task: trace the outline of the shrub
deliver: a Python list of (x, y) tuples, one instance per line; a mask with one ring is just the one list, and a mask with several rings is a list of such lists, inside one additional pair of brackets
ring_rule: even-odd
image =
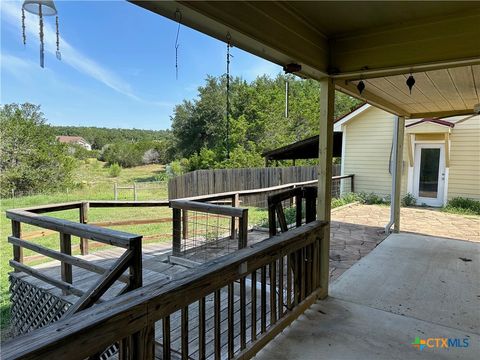
[(456, 197), (449, 201), (444, 209), (445, 211), (450, 212), (471, 215), (480, 215), (480, 201), (475, 200), (461, 197)]
[(148, 149), (143, 155), (142, 159), (142, 163), (145, 164), (150, 164), (159, 163), (159, 158), (160, 156), (158, 152), (154, 149)]
[(416, 204), (416, 199), (413, 194), (409, 193), (407, 193), (402, 199), (402, 206), (406, 207), (415, 206)]
[(109, 175), (112, 177), (118, 177), (120, 175), (122, 168), (118, 163), (113, 163), (109, 168)]
[(156, 175), (155, 176), (155, 181), (157, 181), (162, 182), (167, 180), (168, 178), (167, 172), (165, 171), (163, 171), (161, 172)]
[(386, 200), (378, 195), (372, 192), (373, 193), (368, 193), (362, 192), (358, 194), (359, 200), (361, 202), (365, 204), (382, 204), (386, 203)]
[(360, 201), (360, 197), (358, 194), (352, 193), (347, 193), (345, 194), (339, 198), (333, 198), (331, 204), (332, 208), (340, 207), (341, 206), (358, 201)]
[(174, 176), (179, 176), (185, 173), (185, 169), (183, 165), (181, 160), (174, 160), (176, 161), (172, 161), (169, 165), (166, 166), (166, 173), (169, 178), (176, 177)]
[(90, 151), (78, 144), (68, 144), (69, 152), (77, 159), (81, 160), (85, 160), (91, 158), (95, 158), (97, 157), (97, 153), (92, 151)]

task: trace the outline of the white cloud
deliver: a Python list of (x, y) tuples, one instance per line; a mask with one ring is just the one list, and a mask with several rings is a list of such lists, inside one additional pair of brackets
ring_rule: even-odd
[[(138, 101), (159, 106), (169, 106), (172, 104), (163, 102), (146, 100), (141, 98), (134, 93), (130, 84), (116, 74), (79, 51), (64, 38), (60, 36), (60, 49), (62, 56), (62, 62), (70, 66), (80, 72), (102, 83), (117, 92)], [(6, 20), (20, 32), (21, 28), (20, 19), (22, 2), (2, 1), (1, 8), (2, 16), (2, 20)], [(26, 29), (27, 42), (38, 41), (38, 18), (32, 14), (26, 13), (26, 17), (25, 21)], [(55, 43), (56, 35), (54, 29), (46, 19), (44, 25), (45, 51), (55, 56), (56, 52), (56, 47)]]

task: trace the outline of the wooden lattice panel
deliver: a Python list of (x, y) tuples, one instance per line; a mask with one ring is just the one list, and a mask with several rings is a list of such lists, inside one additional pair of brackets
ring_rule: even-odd
[[(10, 320), (12, 331), (14, 336), (18, 336), (42, 327), (59, 320), (72, 304), (48, 292), (48, 290), (38, 287), (16, 276), (9, 275), (10, 284), (11, 304), (11, 320)], [(101, 356), (101, 360), (106, 360), (114, 357), (118, 351), (118, 347), (115, 343), (105, 351)]]
[(42, 327), (60, 319), (71, 304), (60, 298), (15, 276), (10, 276), (11, 312), (11, 324), (14, 337)]

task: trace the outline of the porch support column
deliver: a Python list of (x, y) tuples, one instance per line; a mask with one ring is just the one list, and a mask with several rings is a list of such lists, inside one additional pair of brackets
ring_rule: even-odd
[[(332, 79), (326, 78), (320, 81), (320, 110), (319, 143), (319, 160), (317, 210), (317, 219), (330, 222), (331, 215), (331, 192), (332, 170), (333, 138), (334, 108), (334, 84)], [(329, 275), (329, 260), (330, 238), (330, 223), (323, 228), (323, 238), (320, 249), (320, 286), (322, 290), (320, 297), (324, 298), (328, 296)]]
[(396, 116), (394, 133), (395, 137), (394, 148), (394, 158), (393, 160), (395, 165), (393, 170), (392, 177), (391, 211), (393, 217), (392, 219), (394, 223), (394, 232), (397, 233), (400, 231), (400, 216), (401, 194), (401, 183), (402, 175), (403, 155), (404, 134), (405, 126), (405, 117), (401, 116), (397, 117)]

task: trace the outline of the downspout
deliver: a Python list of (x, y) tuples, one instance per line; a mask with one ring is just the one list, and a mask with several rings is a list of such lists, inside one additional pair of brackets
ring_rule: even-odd
[[(394, 223), (395, 196), (393, 196), (395, 192), (397, 173), (396, 169), (398, 168), (394, 165), (397, 161), (398, 137), (399, 120), (398, 116), (395, 116), (394, 121), (394, 129), (392, 143), (392, 148), (390, 154), (389, 171), (392, 175), (391, 201), (390, 214), (390, 219), (389, 223), (385, 227), (385, 233), (388, 234), (390, 233), (390, 230)], [(392, 157), (392, 151), (393, 153), (393, 160)]]

